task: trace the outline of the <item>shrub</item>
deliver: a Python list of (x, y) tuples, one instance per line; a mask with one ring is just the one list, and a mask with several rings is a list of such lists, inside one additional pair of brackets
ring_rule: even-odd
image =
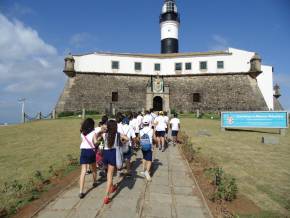
[(68, 111), (64, 111), (66, 112), (62, 112), (58, 114), (58, 117), (64, 117), (73, 116), (74, 114), (74, 112)]
[(87, 115), (99, 115), (100, 113), (101, 112), (90, 110), (89, 110), (84, 113)]
[(176, 114), (176, 108), (175, 110), (174, 108), (170, 110), (171, 115), (172, 114)]
[(225, 174), (223, 169), (219, 167), (214, 167), (216, 168), (211, 168), (205, 169), (205, 173), (209, 175), (212, 179), (212, 184), (216, 186), (216, 187), (215, 191), (211, 197), (211, 201), (222, 200), (231, 201), (235, 199), (237, 196), (238, 188), (236, 183), (236, 179), (230, 176)]

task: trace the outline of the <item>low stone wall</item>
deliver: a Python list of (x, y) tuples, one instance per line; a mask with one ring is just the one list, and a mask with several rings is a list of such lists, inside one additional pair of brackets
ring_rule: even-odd
[[(163, 77), (165, 86), (169, 86), (169, 104), (170, 108), (180, 112), (192, 112), (198, 109), (204, 112), (216, 112), (226, 110), (234, 110), (239, 111), (250, 110), (268, 110), (266, 104), (255, 79), (244, 73), (239, 74), (207, 75), (197, 75), (172, 77)], [(140, 111), (146, 108), (146, 99), (147, 85), (152, 77), (148, 76), (117, 74), (96, 74), (76, 73), (76, 77), (69, 78), (56, 106), (57, 113), (65, 111), (80, 111), (83, 107), (87, 110), (96, 111), (102, 113), (111, 111), (113, 108), (117, 111), (125, 111), (129, 110), (136, 111)], [(193, 102), (193, 93), (200, 93), (200, 102)], [(112, 92), (118, 92), (118, 102), (112, 102)]]

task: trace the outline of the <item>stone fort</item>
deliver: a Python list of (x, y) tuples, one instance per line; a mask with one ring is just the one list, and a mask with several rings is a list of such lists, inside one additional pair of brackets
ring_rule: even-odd
[(83, 55), (69, 54), (65, 59), (64, 73), (69, 77), (55, 108), (57, 113), (64, 112), (76, 112), (84, 109), (101, 113), (113, 113), (117, 111), (143, 111), (152, 108), (157, 111), (163, 110), (167, 111), (174, 110), (180, 112), (193, 112), (198, 109), (204, 112), (237, 111), (256, 111), (279, 110), (283, 109), (278, 100), (280, 96), (278, 85), (273, 89), (273, 67), (262, 64), (261, 58), (257, 53), (253, 52), (230, 48), (225, 51), (218, 51), (183, 53), (179, 53), (178, 38), (180, 19), (175, 0), (164, 0), (160, 17), (161, 39), (161, 54), (138, 54), (97, 52)]

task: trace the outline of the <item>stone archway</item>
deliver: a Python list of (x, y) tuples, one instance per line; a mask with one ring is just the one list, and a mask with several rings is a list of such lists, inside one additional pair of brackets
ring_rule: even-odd
[(157, 96), (153, 98), (153, 110), (156, 111), (163, 111), (163, 101), (162, 97), (158, 96)]

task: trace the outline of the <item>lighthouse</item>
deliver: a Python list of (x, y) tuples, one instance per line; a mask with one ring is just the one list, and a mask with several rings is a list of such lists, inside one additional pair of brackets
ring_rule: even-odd
[(179, 49), (178, 40), (179, 31), (180, 17), (177, 8), (175, 0), (164, 0), (164, 3), (162, 8), (162, 12), (160, 16), (161, 39), (161, 52), (162, 54), (171, 53), (178, 53)]

